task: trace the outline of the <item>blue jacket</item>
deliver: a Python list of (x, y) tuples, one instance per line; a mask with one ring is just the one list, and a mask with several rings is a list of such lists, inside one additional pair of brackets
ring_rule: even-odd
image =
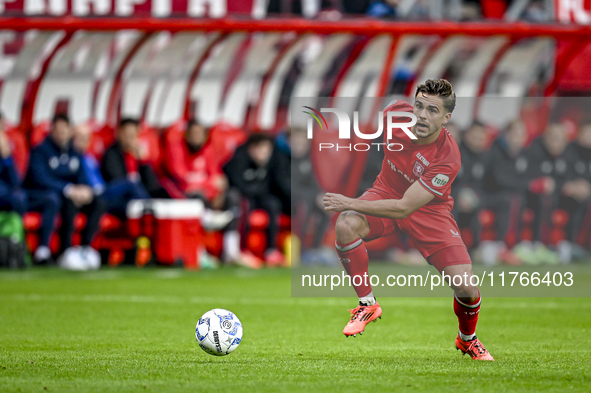
[(74, 149), (71, 142), (66, 150), (63, 150), (53, 142), (49, 135), (43, 142), (32, 150), (30, 157), (29, 168), (24, 184), (26, 188), (57, 191), (61, 193), (68, 184), (89, 184), (84, 172), (82, 162), (82, 155)]
[(84, 154), (82, 164), (83, 168), (86, 178), (96, 194), (102, 194), (105, 188), (106, 184), (102, 176), (100, 165), (96, 159), (92, 155), (88, 154)]
[(6, 158), (0, 158), (0, 196), (8, 194), (15, 188), (16, 188), (20, 185), (20, 181), (14, 166), (13, 158), (10, 156)]

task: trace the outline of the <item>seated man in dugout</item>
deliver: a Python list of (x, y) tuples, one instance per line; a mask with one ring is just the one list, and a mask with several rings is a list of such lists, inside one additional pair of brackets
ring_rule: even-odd
[(248, 202), (251, 209), (262, 209), (269, 215), (269, 224), (267, 228), (267, 249), (265, 253), (265, 263), (270, 266), (281, 266), (285, 262), (283, 254), (278, 249), (277, 240), (279, 232), (279, 224), (278, 220), (286, 204), (282, 198), (286, 195), (291, 195), (290, 189), (290, 164), (289, 157), (275, 148), (274, 140), (271, 136), (261, 133), (253, 133), (245, 143), (237, 148), (231, 160), (224, 166), (224, 170), (228, 177), (231, 186), (235, 187)]
[(94, 156), (88, 153), (92, 131), (86, 124), (82, 124), (75, 127), (74, 132), (74, 147), (83, 156), (82, 166), (86, 177), (95, 194), (104, 201), (106, 210), (110, 213), (122, 219), (126, 219), (126, 208), (129, 201), (136, 199), (145, 199), (151, 197), (143, 185), (143, 184), (136, 179), (124, 178), (112, 180), (107, 184), (103, 178), (100, 165)]
[[(74, 148), (72, 141), (72, 129), (68, 116), (63, 114), (58, 114), (53, 119), (49, 134), (42, 143), (31, 151), (29, 169), (24, 184), (30, 193), (42, 193), (59, 202), (61, 209), (62, 223), (59, 231), (62, 256), (68, 250), (70, 255), (77, 254), (84, 261), (96, 258), (97, 253), (90, 245), (92, 240), (98, 229), (101, 216), (105, 210), (104, 202), (98, 198), (85, 175), (82, 164), (83, 159), (81, 154)], [(81, 247), (72, 248), (72, 236), (74, 232), (74, 219), (78, 212), (83, 212), (87, 217), (87, 223), (81, 234)]]
[(145, 155), (140, 146), (139, 135), (140, 129), (138, 120), (129, 118), (125, 118), (120, 121), (116, 134), (116, 141), (106, 150), (101, 163), (101, 171), (103, 178), (106, 183), (108, 188), (128, 181), (136, 185), (135, 194), (140, 197), (145, 197), (144, 189), (153, 198), (169, 198), (169, 196), (160, 183), (150, 162), (145, 159)]

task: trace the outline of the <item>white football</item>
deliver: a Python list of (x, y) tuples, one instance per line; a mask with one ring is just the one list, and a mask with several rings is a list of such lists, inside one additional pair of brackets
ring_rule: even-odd
[(235, 350), (241, 342), (243, 333), (243, 329), (242, 324), (235, 314), (225, 309), (214, 309), (205, 313), (199, 320), (196, 326), (195, 335), (200, 347), (207, 353), (217, 356), (222, 356), (227, 355)]

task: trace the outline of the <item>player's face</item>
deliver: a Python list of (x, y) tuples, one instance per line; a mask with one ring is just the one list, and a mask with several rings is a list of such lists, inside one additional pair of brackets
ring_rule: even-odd
[(412, 132), (419, 138), (426, 138), (438, 132), (444, 124), (448, 122), (452, 114), (445, 110), (443, 98), (436, 96), (419, 93), (415, 99), (414, 109), (413, 112), (417, 118), (417, 122), (412, 128)]

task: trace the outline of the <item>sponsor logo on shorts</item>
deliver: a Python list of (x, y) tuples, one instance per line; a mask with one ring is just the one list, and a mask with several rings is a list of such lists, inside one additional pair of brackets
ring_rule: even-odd
[(451, 234), (452, 232), (452, 237), (458, 237), (459, 239), (460, 235), (459, 232), (457, 232), (452, 229), (450, 229)]
[(441, 174), (437, 174), (432, 180), (432, 184), (437, 187), (441, 187), (445, 185), (449, 182), (449, 178), (447, 175)]

